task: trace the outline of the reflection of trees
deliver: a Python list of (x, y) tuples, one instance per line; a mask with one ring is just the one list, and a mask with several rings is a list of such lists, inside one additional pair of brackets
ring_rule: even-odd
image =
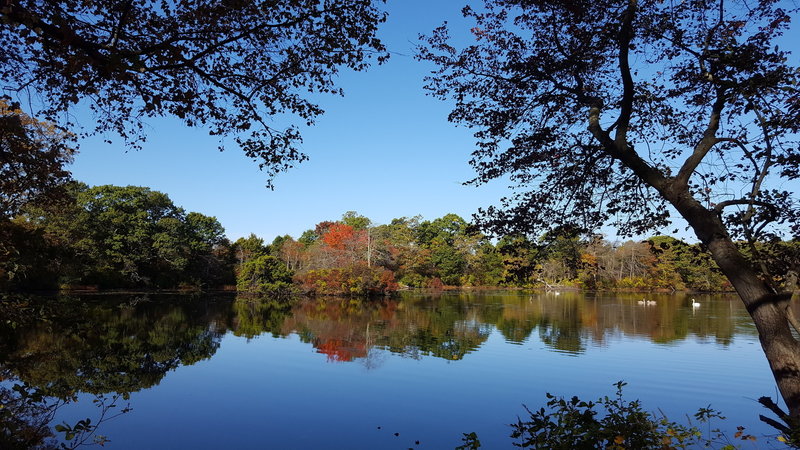
[(267, 332), (277, 336), (285, 336), (295, 332), (302, 341), (312, 344), (318, 352), (327, 355), (329, 360), (342, 362), (360, 360), (368, 367), (374, 367), (380, 363), (380, 357), (377, 351), (382, 349), (412, 357), (428, 355), (450, 359), (461, 359), (466, 354), (476, 349), (487, 339), (491, 329), (474, 312), (457, 299), (404, 302), (395, 299), (365, 300), (326, 298), (298, 301), (292, 305), (267, 299), (242, 299), (236, 301), (234, 307), (237, 315), (234, 321), (234, 334), (251, 337)]
[(655, 342), (666, 343), (692, 336), (715, 339), (721, 345), (729, 345), (735, 332), (754, 333), (737, 303), (703, 301), (703, 314), (691, 309), (688, 298), (674, 295), (646, 296), (656, 305), (640, 306), (641, 294), (608, 294), (597, 296), (576, 292), (565, 292), (558, 296), (546, 293), (531, 295), (508, 293), (497, 295), (476, 295), (445, 293), (433, 296), (408, 295), (401, 300), (368, 301), (334, 298), (297, 301), (293, 304), (269, 300), (238, 300), (235, 305), (237, 316), (234, 327), (236, 335), (251, 337), (267, 332), (279, 337), (295, 333), (333, 361), (360, 361), (369, 366), (376, 365), (378, 349), (416, 358), (428, 355), (456, 361), (481, 346), (495, 327), (509, 343), (523, 344), (535, 330), (543, 345), (555, 350), (572, 354), (584, 352), (590, 343), (601, 344), (610, 336), (622, 334), (649, 338)]
[(203, 300), (176, 301), (160, 297), (157, 302), (145, 297), (121, 304), (119, 298), (85, 301), (77, 299), (50, 299), (33, 307), (31, 321), (6, 328), (2, 334), (13, 344), (0, 347), (2, 363), (17, 378), (51, 396), (66, 398), (80, 392), (98, 394), (112, 392), (132, 392), (158, 384), (167, 372), (181, 365), (187, 365), (212, 356), (218, 347), (222, 331), (209, 326), (210, 315), (226, 315), (227, 304), (204, 304)]
[[(601, 344), (610, 336), (621, 334), (644, 337), (660, 343), (666, 343), (694, 336), (705, 339), (714, 339), (718, 344), (729, 345), (735, 333), (756, 334), (748, 324), (747, 317), (737, 303), (722, 301), (708, 301), (710, 297), (696, 296), (702, 303), (702, 311), (691, 308), (688, 296), (674, 295), (647, 295), (647, 300), (655, 301), (654, 305), (642, 306), (637, 302), (643, 298), (641, 294), (612, 293), (597, 295), (578, 292), (563, 292), (559, 295), (548, 293), (529, 295), (509, 293), (498, 295), (449, 295), (454, 300), (469, 305), (467, 314), (473, 314), (479, 322), (493, 325), (509, 343), (522, 344), (535, 329), (539, 338), (545, 345), (556, 350), (571, 353), (584, 352), (589, 342)], [(439, 302), (447, 301), (448, 294), (444, 294)]]
[(388, 331), (381, 345), (391, 351), (411, 355), (429, 355), (450, 360), (459, 360), (469, 353), (476, 350), (485, 342), (491, 332), (491, 328), (481, 317), (480, 309), (463, 301), (457, 296), (440, 296), (406, 300), (398, 310), (397, 317)]
[(244, 296), (237, 298), (233, 305), (234, 318), (232, 324), (232, 330), (234, 335), (251, 339), (265, 333), (270, 333), (275, 337), (284, 335), (281, 330), (284, 322), (291, 314), (293, 302), (281, 298)]

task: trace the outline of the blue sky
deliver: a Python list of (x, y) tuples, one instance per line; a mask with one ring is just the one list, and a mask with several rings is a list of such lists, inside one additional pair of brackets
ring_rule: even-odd
[(484, 187), (462, 186), (474, 173), (468, 164), (473, 142), (470, 131), (451, 125), (446, 119), (449, 109), (446, 103), (426, 96), (422, 88), (423, 78), (432, 67), (413, 59), (413, 49), (419, 33), (427, 33), (444, 21), (459, 22), (462, 2), (446, 1), (390, 0), (387, 6), (389, 17), (379, 33), (393, 55), (385, 65), (371, 67), (367, 72), (342, 72), (337, 84), (345, 90), (345, 97), (320, 97), (320, 104), (326, 111), (314, 127), (305, 129), (302, 149), (311, 159), (276, 178), (273, 192), (265, 188), (266, 175), (234, 146), (221, 153), (217, 149), (217, 141), (201, 129), (188, 128), (175, 119), (150, 120), (148, 138), (142, 150), (126, 152), (122, 145), (104, 144), (100, 138), (83, 141), (72, 169), (74, 177), (89, 184), (142, 185), (167, 193), (176, 205), (219, 218), (231, 239), (254, 233), (269, 240), (280, 234), (299, 235), (320, 221), (339, 219), (344, 212), (352, 209), (382, 225), (396, 217), (421, 215), (430, 220), (452, 212), (467, 218), (480, 207), (496, 203), (508, 190), (503, 181)]

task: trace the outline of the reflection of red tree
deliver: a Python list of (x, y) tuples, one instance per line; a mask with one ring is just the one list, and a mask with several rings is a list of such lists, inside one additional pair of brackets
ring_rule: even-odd
[(293, 314), (284, 321), (281, 332), (287, 334), (301, 330), (304, 334), (312, 336), (310, 342), (318, 353), (325, 354), (329, 362), (349, 362), (369, 356), (369, 349), (379, 340), (394, 329), (403, 327), (396, 313), (398, 309), (398, 301), (391, 299), (379, 301), (361, 301), (329, 299), (322, 301), (308, 301), (297, 303), (293, 309)]
[(326, 355), (329, 362), (349, 362), (357, 358), (362, 358), (367, 356), (366, 344), (363, 342), (354, 343), (338, 339), (329, 339), (323, 340), (317, 339), (315, 345), (317, 352)]

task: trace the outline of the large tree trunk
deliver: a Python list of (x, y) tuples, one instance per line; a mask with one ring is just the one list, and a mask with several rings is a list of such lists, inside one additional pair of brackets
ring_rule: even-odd
[(800, 427), (800, 344), (792, 333), (788, 315), (789, 301), (792, 294), (776, 294), (758, 276), (756, 272), (734, 244), (720, 218), (713, 212), (704, 207), (686, 192), (679, 196), (668, 198), (694, 230), (697, 236), (708, 248), (713, 258), (735, 289), (755, 323), (758, 332), (761, 345), (769, 363), (780, 392), (789, 410), (790, 417), (781, 417), (793, 427)]

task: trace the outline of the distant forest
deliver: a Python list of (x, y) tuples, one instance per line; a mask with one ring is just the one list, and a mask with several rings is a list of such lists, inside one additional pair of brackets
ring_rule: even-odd
[[(72, 181), (62, 201), (43, 205), (27, 204), (14, 219), (0, 224), (0, 289), (45, 290), (64, 288), (115, 289), (226, 289), (265, 294), (302, 293), (344, 295), (384, 294), (405, 287), (442, 288), (450, 286), (473, 287), (573, 287), (591, 290), (694, 291), (726, 291), (732, 288), (703, 248), (665, 235), (641, 241), (609, 242), (600, 235), (586, 235), (565, 228), (539, 236), (512, 235), (491, 239), (454, 213), (432, 220), (402, 217), (380, 226), (354, 211), (345, 212), (340, 219), (318, 223), (296, 239), (286, 234), (268, 242), (254, 234), (231, 243), (218, 219), (181, 209), (162, 193), (144, 187), (90, 186)], [(759, 258), (772, 273), (785, 273), (781, 260), (763, 257), (770, 254), (798, 254), (799, 242), (780, 241), (742, 248), (748, 254), (759, 253)]]

